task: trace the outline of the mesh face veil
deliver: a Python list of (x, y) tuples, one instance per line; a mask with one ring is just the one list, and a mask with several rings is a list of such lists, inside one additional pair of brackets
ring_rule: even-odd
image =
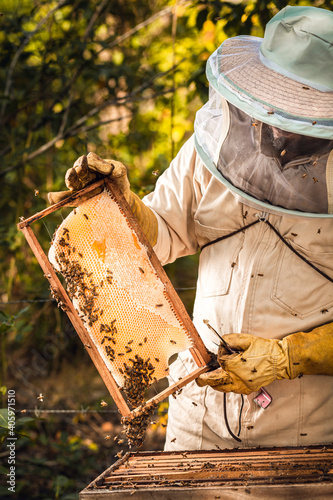
[[(255, 200), (267, 204), (267, 208), (272, 207), (317, 214), (329, 214), (329, 200), (331, 186), (327, 174), (327, 166), (332, 155), (333, 142), (331, 141), (280, 132), (269, 125), (252, 118), (244, 112), (226, 101), (214, 88), (210, 87), (209, 101), (197, 112), (195, 124), (195, 135), (196, 147), (200, 157), (213, 173), (240, 195), (244, 194)], [(287, 162), (289, 154), (291, 159)]]

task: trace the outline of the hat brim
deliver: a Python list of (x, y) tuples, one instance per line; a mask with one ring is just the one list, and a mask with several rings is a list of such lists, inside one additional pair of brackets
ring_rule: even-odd
[(263, 122), (294, 133), (333, 140), (333, 92), (323, 92), (285, 76), (271, 69), (263, 64), (260, 58), (260, 46), (262, 42), (261, 38), (246, 36), (239, 36), (226, 40), (210, 57), (207, 64), (207, 76), (210, 83), (218, 93), (230, 102), (251, 116)]

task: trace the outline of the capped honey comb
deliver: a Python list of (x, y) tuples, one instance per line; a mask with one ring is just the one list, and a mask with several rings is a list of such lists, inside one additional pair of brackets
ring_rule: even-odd
[(92, 340), (119, 387), (124, 387), (129, 374), (138, 366), (144, 365), (145, 386), (165, 377), (168, 371), (168, 360), (171, 355), (193, 347), (193, 342), (171, 304), (163, 283), (154, 269), (148, 257), (147, 250), (131, 228), (119, 205), (106, 189), (102, 193), (84, 202), (70, 213), (56, 231), (49, 253), (49, 259), (57, 271), (63, 275), (66, 281), (68, 293)]

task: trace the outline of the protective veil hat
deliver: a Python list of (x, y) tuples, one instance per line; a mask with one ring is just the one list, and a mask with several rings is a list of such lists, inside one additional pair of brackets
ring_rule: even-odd
[(266, 27), (264, 38), (248, 36), (237, 36), (226, 40), (210, 57), (207, 64), (207, 77), (213, 88), (228, 101), (249, 115), (263, 122), (290, 132), (333, 140), (333, 12), (324, 9), (304, 6), (296, 7), (287, 6), (271, 19)]

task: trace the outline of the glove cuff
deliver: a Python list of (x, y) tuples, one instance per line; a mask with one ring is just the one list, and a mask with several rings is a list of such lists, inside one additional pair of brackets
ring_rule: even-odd
[(126, 198), (131, 208), (133, 213), (137, 219), (140, 225), (142, 230), (153, 248), (156, 245), (158, 233), (158, 222), (156, 217), (152, 210), (146, 206), (138, 196), (131, 191), (129, 191)]
[(295, 378), (303, 374), (310, 375), (320, 374), (327, 375), (333, 375), (333, 323), (318, 327), (310, 332), (299, 332), (288, 336), (282, 340), (287, 342), (289, 354), (289, 366), (291, 378)]

